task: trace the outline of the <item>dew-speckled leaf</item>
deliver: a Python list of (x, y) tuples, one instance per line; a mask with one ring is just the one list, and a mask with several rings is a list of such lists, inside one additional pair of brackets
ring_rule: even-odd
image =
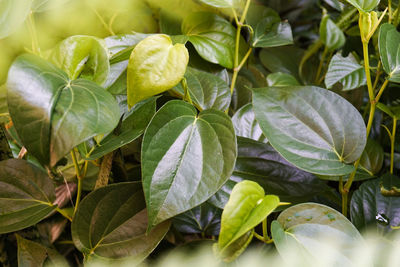
[[(189, 92), (191, 99), (196, 106), (201, 110), (212, 109), (210, 108), (217, 109), (223, 111), (227, 110), (229, 106), (231, 98), (230, 89), (227, 83), (219, 77), (215, 75), (199, 70), (189, 67), (188, 67), (186, 71), (185, 76)], [(181, 97), (185, 96), (184, 95), (184, 90), (181, 84), (179, 84), (172, 89), (173, 92)]]
[(256, 121), (254, 112), (251, 103), (249, 103), (240, 108), (234, 115), (232, 118), (232, 120), (235, 130), (236, 135), (239, 136), (252, 139), (258, 141), (264, 142), (268, 142), (267, 138), (264, 135), (260, 127), (258, 122)]
[(244, 1), (242, 0), (198, 0), (201, 2), (208, 5), (219, 8), (235, 8), (233, 9), (239, 8)]
[(350, 205), (350, 215), (352, 223), (360, 230), (370, 227), (380, 233), (386, 233), (397, 230), (391, 229), (391, 226), (400, 226), (400, 197), (391, 197), (381, 195), (380, 179), (376, 179), (370, 181), (364, 182), (353, 194)]
[[(234, 62), (235, 38), (236, 34), (236, 30), (231, 23), (216, 14), (204, 12), (198, 12), (188, 15), (184, 20), (182, 26), (182, 33), (189, 37), (189, 41), (192, 43), (196, 50), (202, 58), (210, 62), (221, 65), (221, 66), (232, 69)], [(245, 42), (241, 37), (242, 43)]]
[(259, 224), (271, 213), (277, 208), (280, 202), (278, 197), (274, 195), (265, 195), (264, 189), (255, 182), (246, 180), (235, 185), (230, 196), (229, 200), (223, 210), (221, 221), (221, 230), (218, 241), (218, 247), (221, 252), (227, 247), (229, 247), (234, 242)]
[(364, 12), (368, 12), (371, 11), (377, 7), (380, 1), (381, 0), (346, 0), (347, 2), (355, 7), (359, 10)]
[(330, 91), (318, 87), (304, 86), (292, 87), (273, 87), (253, 89), (253, 107), (256, 117), (265, 135), (271, 144), (285, 159), (299, 168), (315, 174), (328, 175), (344, 175), (352, 172), (354, 168), (351, 164), (360, 157), (366, 144), (366, 128), (362, 117), (356, 108), (342, 97)]
[(152, 96), (159, 94), (170, 89), (179, 83), (184, 76), (189, 58), (188, 49), (182, 44), (177, 44), (173, 45), (170, 37), (163, 34), (159, 34), (150, 36), (139, 42), (133, 50), (129, 60), (128, 71), (128, 82), (127, 87), (128, 103), (129, 107), (133, 107), (137, 103)]
[(279, 72), (275, 72), (277, 73), (272, 73), (267, 76), (267, 80), (268, 86), (273, 87), (281, 87), (292, 86), (296, 86), (300, 85), (300, 84), (295, 77), (290, 74)]
[(360, 87), (366, 85), (366, 79), (365, 70), (363, 66), (358, 63), (354, 56), (350, 54), (348, 57), (344, 57), (338, 52), (332, 59), (329, 65), (327, 73), (325, 79), (325, 84), (328, 89), (331, 89), (336, 83), (340, 83), (342, 86), (344, 91), (355, 89)]
[(321, 21), (320, 28), (320, 38), (321, 40), (328, 49), (330, 51), (336, 50), (340, 48), (345, 44), (345, 39), (346, 41), (344, 34), (338, 26), (337, 26), (326, 14)]
[(85, 197), (80, 204), (71, 226), (72, 236), (75, 246), (82, 252), (89, 257), (94, 256), (114, 259), (128, 257), (134, 262), (139, 262), (147, 257), (164, 237), (170, 226), (170, 221), (164, 222), (157, 226), (150, 232), (146, 234), (147, 222), (147, 215), (145, 202), (141, 184), (138, 182), (131, 182), (129, 183), (120, 183), (106, 186), (96, 190)]
[(24, 160), (12, 159), (0, 162), (0, 233), (7, 233), (17, 231), (33, 225), (50, 215), (57, 207), (52, 203), (55, 201), (55, 188), (51, 179), (43, 171)]
[(9, 111), (19, 137), (27, 150), (43, 164), (53, 166), (73, 148), (89, 138), (102, 134), (106, 134), (112, 131), (118, 123), (120, 116), (119, 107), (113, 96), (104, 89), (93, 82), (86, 79), (70, 80), (67, 74), (52, 64), (35, 55), (24, 54), (15, 60), (10, 69), (7, 82)]
[(383, 68), (389, 76), (389, 80), (393, 82), (400, 83), (400, 33), (396, 29), (396, 27), (391, 24), (386, 23), (380, 27), (379, 38), (379, 50)]
[(288, 22), (281, 22), (280, 17), (270, 16), (271, 17), (266, 17), (261, 20), (257, 25), (254, 32), (254, 38), (252, 42), (252, 47), (271, 47), (282, 46), (286, 45), (293, 44), (293, 39), (291, 27)]
[(233, 170), (236, 158), (236, 138), (231, 120), (224, 112), (213, 110), (207, 110), (198, 114), (193, 106), (183, 101), (176, 100), (167, 102), (156, 114), (145, 131), (142, 147), (142, 178), (149, 216), (149, 229), (161, 222), (195, 207), (204, 202), (217, 192), (229, 178)]
[(56, 46), (56, 47), (52, 52), (50, 56), (50, 61), (54, 63), (58, 67), (66, 72), (71, 80), (77, 79), (78, 77), (93, 81), (99, 85), (103, 85), (107, 79), (110, 70), (109, 53), (104, 40), (90, 36), (78, 35), (69, 37)]
[(20, 28), (29, 14), (32, 0), (0, 0), (0, 40), (10, 35)]
[(144, 132), (147, 126), (154, 115), (156, 111), (156, 97), (152, 97), (137, 104), (129, 111), (125, 113), (122, 117), (122, 121), (120, 127), (111, 134), (105, 137), (96, 147), (92, 152), (88, 158), (88, 160), (94, 160), (99, 158), (119, 148), (132, 142), (141, 136)]
[(384, 152), (382, 146), (377, 142), (372, 139), (368, 139), (365, 149), (361, 157), (360, 163), (360, 167), (364, 170), (366, 171), (372, 176), (378, 173), (381, 169), (383, 165), (384, 156)]

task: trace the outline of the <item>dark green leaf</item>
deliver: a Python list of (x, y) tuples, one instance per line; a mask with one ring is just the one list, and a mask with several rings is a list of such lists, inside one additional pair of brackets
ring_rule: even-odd
[(203, 111), (198, 115), (193, 106), (182, 101), (175, 100), (167, 103), (156, 113), (145, 132), (142, 147), (142, 176), (147, 205), (149, 212), (149, 229), (167, 219), (198, 206), (212, 196), (229, 179), (234, 167), (236, 156), (236, 139), (232, 123), (229, 117), (220, 111), (212, 110)]
[(391, 24), (386, 23), (380, 27), (379, 38), (379, 49), (383, 68), (389, 76), (389, 80), (393, 82), (400, 83), (400, 33), (396, 29), (396, 27)]
[(164, 237), (170, 226), (170, 222), (165, 222), (154, 228), (151, 232), (146, 234), (147, 220), (147, 215), (143, 192), (140, 183), (133, 182), (131, 183), (121, 183), (107, 186), (94, 191), (84, 198), (80, 205), (74, 218), (71, 226), (72, 236), (75, 246), (88, 257), (98, 257), (115, 259), (125, 257), (130, 257), (131, 262), (139, 262), (146, 258)]
[(254, 36), (252, 43), (252, 47), (272, 47), (288, 45), (293, 43), (293, 39), (292, 32), (291, 28), (288, 22), (281, 22), (279, 17), (270, 16), (272, 17), (266, 17), (260, 21), (255, 29)]
[(0, 8), (0, 40), (10, 35), (16, 31), (22, 25), (29, 14), (32, 0), (2, 0)]
[[(188, 67), (186, 71), (185, 76), (188, 88), (188, 91), (193, 102), (200, 110), (213, 109), (217, 109), (223, 111), (227, 110), (229, 106), (231, 98), (230, 89), (226, 82), (220, 78), (215, 75), (202, 71), (192, 68)], [(172, 89), (173, 92), (181, 97), (185, 94), (181, 84), (179, 84)]]
[(57, 207), (53, 203), (55, 200), (55, 189), (53, 183), (46, 174), (36, 167), (23, 160), (12, 159), (0, 162), (0, 233), (7, 233), (17, 231), (33, 225), (50, 215)]
[(371, 139), (368, 139), (365, 149), (361, 157), (360, 163), (360, 167), (366, 171), (372, 176), (378, 173), (381, 169), (383, 165), (384, 153), (382, 146), (377, 142)]
[(80, 79), (73, 81), (69, 80), (67, 74), (48, 62), (36, 56), (26, 54), (17, 58), (11, 67), (8, 77), (8, 102), (10, 114), (21, 141), (28, 151), (38, 159), (42, 164), (53, 166), (74, 147), (86, 140), (97, 135), (106, 134), (113, 130), (119, 121), (119, 107), (112, 95), (91, 81)]
[(277, 73), (272, 73), (267, 76), (267, 78), (268, 86), (273, 87), (277, 87), (296, 86), (301, 84), (296, 80), (296, 78), (290, 74), (279, 72), (275, 72)]
[(336, 83), (342, 84), (344, 91), (355, 89), (360, 87), (366, 85), (366, 78), (365, 71), (364, 67), (360, 65), (351, 53), (348, 57), (344, 57), (338, 52), (332, 59), (329, 66), (325, 79), (325, 84), (328, 89), (332, 88)]
[(328, 17), (330, 16), (325, 15), (322, 20), (320, 26), (320, 38), (329, 51), (331, 51), (336, 50), (340, 48), (345, 44), (345, 40), (346, 40), (344, 35), (340, 28)]
[(271, 144), (285, 159), (296, 166), (309, 172), (324, 175), (344, 175), (353, 171), (354, 167), (350, 164), (360, 157), (366, 144), (366, 130), (364, 122), (359, 112), (345, 99), (334, 93), (322, 88), (306, 86), (302, 87), (273, 87), (253, 89), (253, 108), (261, 128)]
[(381, 178), (381, 193), (385, 196), (400, 196), (400, 177), (394, 175), (389, 173), (385, 173)]
[(240, 108), (235, 114), (232, 118), (232, 120), (235, 130), (236, 135), (239, 136), (249, 138), (257, 141), (266, 142), (268, 141), (263, 134), (258, 122), (256, 121), (254, 112), (251, 103), (249, 103)]

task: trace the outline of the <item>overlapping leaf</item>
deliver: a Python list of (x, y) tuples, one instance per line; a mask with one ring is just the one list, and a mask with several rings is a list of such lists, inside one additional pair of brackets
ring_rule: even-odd
[(268, 86), (275, 87), (297, 86), (300, 85), (296, 78), (290, 74), (279, 72), (275, 72), (277, 73), (272, 73), (267, 76), (267, 80)]
[(379, 43), (378, 41), (382, 65), (385, 71), (389, 76), (389, 80), (393, 82), (400, 83), (400, 33), (396, 29), (396, 27), (391, 24), (386, 23), (380, 27), (379, 38)]
[(269, 141), (265, 137), (260, 127), (258, 122), (256, 121), (254, 112), (251, 103), (249, 103), (240, 108), (235, 114), (232, 118), (232, 120), (235, 130), (236, 135), (239, 136), (249, 138), (258, 141), (265, 142)]
[(329, 17), (330, 16), (325, 15), (322, 19), (321, 21), (320, 28), (320, 38), (321, 40), (328, 49), (330, 51), (336, 50), (342, 47), (344, 44), (346, 40), (344, 34), (341, 30)]

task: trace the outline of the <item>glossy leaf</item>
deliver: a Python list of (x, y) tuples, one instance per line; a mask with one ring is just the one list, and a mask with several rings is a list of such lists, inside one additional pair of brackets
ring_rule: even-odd
[(344, 34), (341, 30), (329, 17), (330, 16), (325, 15), (322, 19), (321, 21), (320, 28), (320, 38), (329, 51), (331, 51), (336, 50), (340, 48), (344, 45), (346, 40)]
[(273, 87), (278, 87), (295, 86), (300, 85), (300, 84), (295, 77), (289, 74), (280, 72), (275, 72), (277, 73), (272, 73), (267, 76), (267, 80), (268, 86)]
[(237, 184), (233, 189), (228, 202), (224, 208), (221, 220), (221, 230), (218, 241), (218, 248), (222, 251), (259, 224), (271, 213), (277, 208), (280, 202), (278, 197), (273, 195), (265, 195), (264, 189), (255, 182), (246, 180)]
[(240, 7), (243, 2), (243, 0), (200, 0), (200, 2), (201, 2), (208, 5), (219, 8), (233, 8), (235, 9)]
[(149, 229), (161, 222), (195, 207), (204, 202), (214, 194), (228, 179), (232, 173), (236, 157), (236, 139), (232, 123), (229, 117), (220, 111), (212, 110), (203, 111), (198, 115), (193, 106), (182, 101), (168, 101), (156, 114), (145, 131), (142, 147), (142, 179), (149, 215)]
[(122, 34), (118, 35), (110, 36), (104, 39), (106, 45), (111, 55), (111, 63), (122, 62), (120, 61), (128, 60), (133, 49), (138, 43), (153, 34), (135, 33), (129, 34)]
[(393, 82), (400, 83), (400, 33), (396, 30), (395, 26), (386, 23), (380, 27), (379, 38), (379, 49), (383, 68), (389, 76), (389, 80)]
[(146, 234), (147, 218), (147, 214), (141, 184), (136, 182), (130, 183), (120, 183), (103, 187), (91, 193), (83, 199), (76, 213), (71, 226), (72, 236), (75, 246), (87, 256), (92, 257), (110, 258), (115, 259), (125, 257), (130, 257), (130, 261), (139, 262), (146, 258), (164, 237), (170, 226), (170, 222), (165, 222), (154, 228), (151, 232)]
[(214, 197), (210, 199), (211, 203), (221, 208), (223, 208), (228, 200), (233, 187), (239, 182), (245, 180), (250, 180), (258, 183), (267, 192), (278, 196), (282, 202), (300, 203), (309, 200), (316, 195), (320, 195), (327, 194), (330, 189), (326, 184), (315, 176), (299, 169), (289, 163), (277, 152), (268, 144), (264, 144), (250, 139), (238, 137), (238, 155), (234, 171), (230, 179)]
[(16, 31), (22, 25), (29, 14), (32, 0), (1, 0), (0, 3), (0, 40), (10, 35)]
[(236, 135), (239, 136), (249, 138), (257, 141), (266, 142), (268, 141), (262, 132), (258, 122), (256, 121), (254, 112), (251, 103), (249, 103), (240, 108), (235, 114), (232, 118), (232, 120), (235, 130)]
[(383, 165), (384, 153), (382, 146), (377, 142), (372, 139), (368, 139), (365, 149), (361, 157), (360, 163), (360, 167), (366, 171), (372, 176), (378, 173), (381, 169)]
[[(188, 88), (188, 92), (192, 101), (200, 110), (212, 109), (217, 109), (223, 111), (227, 110), (229, 106), (231, 98), (230, 89), (226, 82), (220, 78), (215, 75), (202, 71), (192, 68), (188, 67), (186, 71), (185, 76)], [(179, 84), (172, 89), (173, 92), (181, 97), (184, 97), (184, 90), (181, 84)]]
[(347, 2), (355, 7), (359, 10), (364, 12), (368, 12), (371, 11), (377, 7), (380, 1), (381, 0), (346, 0)]
[(220, 229), (221, 217), (222, 211), (206, 202), (203, 204), (173, 218), (173, 223), (174, 227), (181, 233), (188, 234), (200, 234), (208, 236), (215, 236), (219, 235)]
[(70, 79), (75, 81), (78, 77), (93, 81), (100, 85), (102, 85), (107, 79), (110, 69), (108, 53), (109, 53), (104, 41), (95, 37), (79, 35), (77, 36), (71, 36), (60, 43), (53, 51), (50, 56), (50, 60), (58, 67), (65, 71)]
[(144, 132), (147, 126), (154, 115), (156, 111), (156, 96), (138, 103), (128, 112), (123, 115), (121, 124), (115, 132), (105, 137), (92, 152), (88, 158), (88, 160), (94, 160), (99, 158), (107, 154), (132, 142), (141, 136)]
[(173, 45), (169, 36), (161, 34), (148, 37), (135, 46), (130, 57), (128, 68), (128, 103), (129, 107), (133, 107), (137, 103), (152, 96), (159, 94), (170, 89), (179, 83), (182, 79), (185, 73), (189, 58), (188, 52), (183, 44), (177, 44)]
[(387, 233), (392, 231), (391, 226), (400, 226), (400, 197), (388, 197), (381, 194), (380, 182), (378, 178), (370, 181), (364, 182), (353, 194), (350, 205), (350, 214), (352, 223), (359, 229), (364, 229), (367, 227), (371, 227), (379, 232)]
[(342, 86), (344, 91), (355, 89), (360, 87), (366, 85), (366, 79), (365, 70), (363, 66), (358, 63), (354, 56), (350, 54), (348, 57), (344, 57), (337, 53), (332, 59), (329, 66), (325, 79), (325, 84), (328, 89), (331, 89), (336, 83), (340, 83)]
[[(318, 265), (327, 264), (330, 266), (351, 266), (351, 262), (352, 251), (359, 242), (363, 242), (360, 234), (357, 230), (347, 218), (337, 211), (327, 206), (314, 203), (303, 203), (289, 208), (282, 212), (277, 219), (272, 225), (272, 235), (279, 253), (284, 258), (292, 257), (298, 254), (304, 257), (299, 259), (308, 261)], [(321, 253), (329, 253), (333, 256), (329, 258), (332, 262), (327, 261), (326, 257), (320, 257)]]
[(276, 17), (274, 16), (270, 16), (262, 19), (257, 25), (254, 32), (254, 38), (252, 42), (252, 47), (272, 47), (288, 45), (293, 43), (293, 39), (292, 32), (291, 28), (288, 22), (281, 22), (280, 16)]
[(19, 137), (26, 148), (33, 155), (43, 164), (53, 166), (74, 147), (86, 140), (97, 135), (106, 134), (113, 130), (117, 124), (120, 116), (118, 105), (112, 95), (91, 81), (80, 79), (73, 81), (69, 80), (67, 74), (48, 62), (36, 56), (25, 54), (15, 60), (9, 72), (7, 85), (8, 89), (8, 102), (10, 114)]
[[(286, 160), (298, 167), (309, 172), (324, 175), (344, 175), (353, 171), (353, 165), (348, 165), (360, 157), (366, 144), (366, 131), (364, 122), (359, 112), (348, 101), (336, 94), (320, 87), (273, 87), (253, 89), (253, 105), (256, 118), (260, 124), (261, 128), (271, 144)], [(347, 121), (352, 121), (351, 125)]]
[(189, 40), (193, 45), (202, 58), (210, 62), (221, 65), (221, 66), (232, 69), (233, 68), (236, 30), (229, 22), (216, 14), (204, 12), (198, 12), (188, 15), (184, 20), (182, 26), (182, 32), (189, 37)]
[(0, 162), (0, 233), (7, 233), (17, 231), (28, 227), (34, 225), (52, 213), (57, 208), (53, 203), (55, 200), (55, 189), (52, 181), (44, 172), (31, 164), (23, 160), (12, 159)]

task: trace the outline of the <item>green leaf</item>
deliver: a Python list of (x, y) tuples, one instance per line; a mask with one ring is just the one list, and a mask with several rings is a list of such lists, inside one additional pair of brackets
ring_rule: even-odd
[[(212, 74), (192, 68), (188, 67), (186, 71), (185, 76), (189, 92), (191, 99), (194, 103), (200, 110), (213, 109), (217, 109), (223, 111), (227, 110), (230, 104), (231, 97), (230, 93), (230, 89), (226, 82), (220, 78)], [(181, 97), (185, 94), (181, 84), (179, 84), (172, 89), (173, 92)]]
[(388, 106), (382, 103), (377, 103), (377, 108), (378, 108), (392, 118), (395, 117), (397, 117), (396, 114), (394, 114), (391, 108), (391, 107)]
[(0, 234), (17, 231), (28, 227), (34, 225), (52, 213), (57, 208), (53, 203), (55, 200), (55, 189), (53, 183), (46, 174), (36, 167), (23, 160), (12, 159), (0, 162)]
[(108, 49), (111, 56), (111, 63), (122, 62), (120, 61), (128, 60), (135, 46), (141, 41), (154, 34), (134, 33), (129, 34), (122, 34), (118, 35), (110, 36), (104, 39), (106, 45)]
[(33, 266), (37, 267), (48, 266), (60, 266), (65, 267), (69, 266), (68, 262), (56, 251), (52, 249), (45, 247), (40, 244), (23, 238), (19, 235), (16, 234), (17, 243), (18, 249), (17, 260), (18, 258), (18, 266)]
[(383, 68), (389, 76), (388, 80), (396, 83), (400, 83), (400, 33), (396, 29), (396, 27), (390, 24), (386, 23), (380, 27), (379, 38), (379, 42), (378, 40), (380, 54)]
[(352, 223), (360, 230), (369, 227), (378, 231), (378, 233), (387, 233), (392, 231), (391, 226), (400, 226), (400, 197), (389, 197), (381, 195), (380, 180), (376, 179), (370, 181), (364, 182), (353, 194), (350, 205), (350, 215)]
[(31, 3), (32, 0), (1, 0), (0, 3), (0, 40), (12, 34), (21, 27), (24, 22), (28, 16), (30, 11)]
[(320, 28), (320, 38), (329, 51), (337, 50), (338, 49), (342, 47), (345, 43), (346, 39), (343, 32), (341, 30), (329, 17), (330, 16), (325, 15), (322, 19), (321, 21)]
[(381, 193), (385, 196), (400, 196), (400, 177), (394, 175), (389, 173), (385, 173), (381, 178)]
[(329, 66), (325, 79), (325, 84), (328, 89), (331, 89), (336, 83), (340, 83), (342, 86), (342, 90), (346, 91), (358, 88), (362, 86), (366, 85), (366, 79), (365, 70), (363, 66), (358, 63), (354, 56), (350, 54), (348, 57), (344, 57), (338, 52), (332, 59)]
[(42, 12), (57, 8), (65, 4), (71, 0), (33, 0), (31, 9), (32, 9), (33, 12)]
[(80, 79), (72, 81), (68, 78), (67, 74), (48, 62), (37, 56), (25, 54), (16, 59), (10, 69), (8, 76), (8, 102), (10, 114), (19, 137), (26, 148), (33, 155), (44, 165), (53, 166), (74, 147), (86, 140), (97, 135), (106, 134), (113, 130), (118, 123), (120, 115), (118, 105), (112, 95), (91, 81)]
[(252, 241), (254, 234), (254, 229), (252, 229), (237, 239), (232, 243), (221, 251), (218, 247), (218, 243), (214, 243), (213, 249), (216, 255), (222, 259), (226, 262), (230, 262), (234, 260), (244, 252), (244, 251)]
[(178, 84), (182, 79), (185, 73), (189, 58), (188, 52), (183, 44), (177, 44), (173, 45), (169, 36), (161, 34), (149, 36), (140, 42), (134, 49), (130, 57), (128, 68), (128, 87), (127, 91), (129, 108), (133, 106), (140, 101), (168, 90)]
[(347, 2), (355, 7), (360, 11), (367, 12), (369, 12), (376, 8), (381, 0), (346, 0)]
[(251, 103), (249, 103), (240, 108), (235, 114), (232, 118), (232, 120), (235, 130), (236, 135), (239, 136), (249, 138), (258, 141), (264, 142), (268, 142), (261, 129), (258, 122), (256, 121), (254, 111)]
[(90, 36), (79, 35), (69, 37), (56, 46), (50, 56), (50, 61), (66, 72), (71, 80), (77, 79), (78, 77), (93, 81), (100, 85), (104, 84), (107, 79), (110, 69), (108, 50), (104, 41), (98, 38)]
[(223, 208), (228, 200), (233, 187), (239, 182), (243, 180), (250, 180), (256, 182), (267, 192), (278, 196), (281, 201), (295, 203), (299, 203), (310, 200), (313, 196), (326, 194), (330, 189), (326, 184), (315, 176), (299, 169), (289, 163), (277, 152), (269, 145), (245, 138), (238, 137), (238, 156), (236, 162), (235, 169), (230, 179), (215, 196), (210, 199), (211, 204)]
[(274, 195), (265, 195), (264, 189), (255, 182), (245, 180), (235, 185), (233, 189), (228, 202), (223, 211), (221, 221), (221, 230), (218, 241), (218, 247), (220, 251), (222, 251), (259, 224), (271, 213), (277, 208), (280, 202), (278, 197)]
[(222, 210), (213, 206), (206, 202), (205, 203), (186, 212), (175, 217), (174, 216), (173, 223), (174, 227), (181, 233), (186, 234), (200, 234), (203, 236), (215, 236), (219, 235), (220, 229), (221, 218)]
[[(351, 257), (355, 247), (362, 241), (361, 235), (349, 220), (339, 212), (327, 206), (314, 203), (303, 203), (289, 208), (282, 212), (277, 219), (272, 225), (272, 237), (279, 253), (284, 259), (288, 260), (294, 256), (303, 256), (298, 259), (301, 265), (302, 260), (311, 262), (317, 266), (321, 266), (325, 264), (329, 266), (351, 266)], [(326, 257), (321, 257), (321, 253), (329, 253), (330, 257), (328, 263)]]
[(147, 126), (154, 115), (156, 111), (156, 97), (152, 97), (137, 104), (129, 111), (123, 115), (121, 124), (115, 132), (105, 137), (96, 147), (91, 154), (86, 160), (94, 160), (99, 158), (111, 152), (132, 142), (141, 136), (144, 132)]
[(361, 155), (366, 144), (366, 130), (364, 122), (360, 114), (356, 108), (341, 96), (322, 88), (305, 86), (301, 87), (273, 87), (253, 89), (253, 106), (256, 117), (265, 135), (273, 147), (288, 161), (298, 167), (309, 172), (324, 175), (344, 175), (352, 172), (355, 168), (349, 164), (357, 160)]
[(300, 85), (300, 84), (295, 77), (290, 74), (279, 72), (275, 72), (277, 73), (272, 73), (267, 76), (267, 80), (268, 86), (273, 87), (278, 87), (295, 86)]
[[(234, 65), (234, 55), (235, 45), (236, 29), (226, 20), (216, 14), (204, 12), (198, 12), (191, 14), (184, 19), (182, 26), (182, 32), (189, 37), (189, 40), (193, 45), (202, 58), (208, 61), (222, 66), (227, 68), (232, 69)], [(241, 43), (245, 42), (241, 37)], [(242, 44), (241, 47), (245, 47)]]
[(98, 257), (115, 259), (125, 257), (129, 257), (132, 262), (139, 262), (146, 258), (164, 237), (170, 226), (170, 222), (165, 222), (154, 228), (151, 232), (146, 234), (147, 219), (147, 215), (143, 192), (142, 193), (141, 184), (137, 182), (121, 183), (106, 186), (96, 190), (87, 195), (80, 204), (71, 226), (72, 236), (75, 246), (88, 257)]
[(377, 142), (372, 139), (368, 139), (365, 149), (361, 157), (360, 162), (360, 167), (366, 171), (372, 176), (377, 174), (381, 169), (383, 165), (384, 156), (384, 152), (382, 146)]
[(231, 120), (225, 113), (215, 110), (207, 110), (198, 114), (192, 105), (176, 100), (167, 102), (156, 114), (145, 131), (142, 147), (142, 179), (149, 215), (149, 229), (161, 222), (193, 208), (204, 202), (217, 192), (229, 178), (233, 170), (236, 157), (236, 138)]
[(271, 47), (282, 46), (286, 45), (293, 44), (293, 40), (292, 31), (289, 22), (281, 22), (279, 17), (270, 16), (272, 17), (267, 17), (263, 19), (258, 23), (254, 33), (254, 38), (252, 42), (252, 47)]
[(240, 7), (243, 3), (245, 1), (241, 0), (198, 0), (201, 2), (208, 5), (219, 8), (232, 8), (236, 9)]

